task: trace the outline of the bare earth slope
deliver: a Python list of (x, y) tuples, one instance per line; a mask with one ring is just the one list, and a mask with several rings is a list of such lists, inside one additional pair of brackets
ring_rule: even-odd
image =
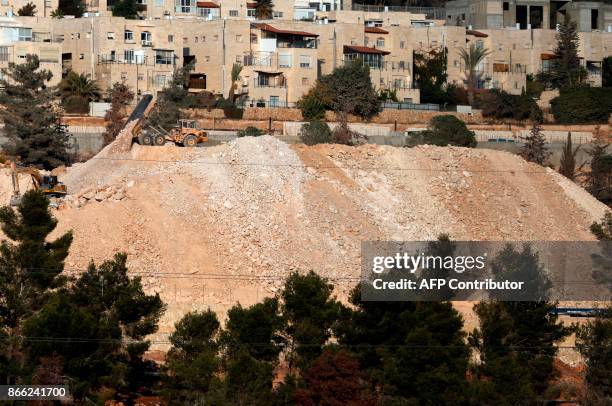
[[(58, 233), (72, 228), (76, 236), (66, 268), (81, 270), (93, 259), (97, 262), (110, 258), (115, 252), (128, 251), (130, 271), (147, 274), (142, 278), (148, 291), (158, 291), (169, 306), (161, 326), (161, 334), (169, 332), (174, 322), (189, 310), (211, 308), (220, 312), (239, 301), (245, 306), (277, 291), (285, 275), (294, 270), (313, 270), (332, 279), (344, 294), (354, 284), (360, 267), (360, 243), (364, 240), (430, 240), (445, 232), (457, 240), (592, 240), (588, 226), (603, 215), (605, 207), (580, 188), (554, 172), (526, 162), (514, 155), (498, 151), (424, 146), (412, 149), (367, 145), (355, 148), (335, 145), (291, 146), (269, 136), (245, 138), (220, 146), (190, 149), (167, 145), (163, 147), (134, 147), (129, 153), (115, 155), (107, 149), (88, 162), (71, 167), (62, 178), (71, 193), (67, 208), (58, 211)], [(10, 190), (0, 184), (3, 201), (8, 201)]]

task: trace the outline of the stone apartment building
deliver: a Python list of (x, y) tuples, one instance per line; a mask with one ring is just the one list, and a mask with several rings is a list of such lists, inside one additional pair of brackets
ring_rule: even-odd
[[(330, 73), (334, 68), (356, 59), (369, 66), (373, 85), (378, 89), (394, 89), (400, 100), (420, 103), (420, 95), (413, 82), (413, 56), (415, 51), (441, 47), (447, 51), (449, 81), (462, 83), (466, 72), (458, 50), (474, 44), (491, 50), (479, 68), (482, 88), (500, 88), (517, 95), (525, 88), (526, 76), (549, 68), (555, 41), (555, 31), (551, 29), (486, 28), (477, 30), (429, 19), (423, 14), (335, 9), (327, 3), (313, 3), (314, 17), (295, 19), (296, 1), (282, 17), (260, 22), (247, 14), (243, 17), (224, 16), (224, 7), (238, 7), (221, 0), (221, 3), (199, 3), (213, 10), (219, 4), (217, 14), (157, 17), (129, 20), (110, 16), (106, 13), (90, 14), (85, 18), (0, 17), (0, 67), (6, 67), (9, 62), (19, 62), (28, 53), (39, 54), (44, 67), (53, 71), (55, 84), (69, 69), (90, 75), (105, 90), (117, 82), (125, 82), (138, 93), (154, 93), (165, 88), (177, 68), (193, 62), (195, 68), (190, 74), (190, 91), (205, 91), (227, 96), (230, 88), (232, 66), (239, 63), (243, 67), (235, 92), (250, 105), (269, 106), (293, 105), (323, 75)], [(601, 85), (601, 66), (603, 58), (612, 54), (612, 33), (592, 31), (580, 33), (582, 62), (589, 72), (589, 81), (595, 85)]]
[(500, 29), (504, 28), (529, 29), (554, 29), (558, 23), (562, 22), (565, 15), (570, 15), (573, 20), (577, 22), (579, 31), (583, 32), (598, 31), (607, 31), (612, 32), (612, 5), (601, 2), (587, 1), (555, 0), (454, 0), (446, 2), (446, 22), (450, 25), (464, 26), (473, 29)]

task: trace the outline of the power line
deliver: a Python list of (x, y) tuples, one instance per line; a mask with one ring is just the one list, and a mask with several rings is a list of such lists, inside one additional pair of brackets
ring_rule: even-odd
[[(0, 340), (8, 341), (16, 338), (31, 342), (48, 342), (71, 343), (125, 343), (125, 344), (142, 342), (143, 340), (111, 338), (62, 337), (40, 336), (27, 336), (19, 335), (10, 337), (11, 336), (0, 337)], [(337, 344), (344, 347), (355, 348), (398, 348), (421, 349), (442, 349), (465, 348), (465, 345), (424, 344), (369, 344), (365, 343), (359, 344), (339, 344), (333, 341), (330, 345)], [(498, 345), (487, 347), (493, 349), (497, 348), (502, 349), (508, 348), (514, 350), (528, 350), (547, 349), (551, 347), (545, 346)], [(240, 343), (232, 344), (236, 346), (271, 347), (282, 347), (283, 343), (263, 342), (261, 343)], [(326, 344), (306, 343), (294, 344), (298, 347), (321, 347)], [(188, 343), (204, 343), (208, 340), (191, 339), (187, 340), (178, 340), (181, 344)], [(152, 344), (172, 344), (171, 340), (161, 340), (145, 340)], [(564, 346), (562, 345), (553, 347), (559, 349), (575, 349), (579, 346)]]
[[(304, 169), (310, 168), (317, 169), (343, 169), (342, 167), (333, 165), (314, 165), (302, 164), (280, 163), (235, 162), (201, 161), (164, 160), (158, 159), (142, 159), (128, 158), (94, 157), (89, 160), (124, 161), (154, 163), (175, 163), (204, 165), (227, 166), (264, 167), (268, 167), (272, 168), (279, 167), (297, 168)], [(479, 173), (497, 173), (544, 174), (548, 171), (530, 171), (508, 170), (499, 169), (497, 170), (486, 170), (484, 169), (476, 170), (453, 168), (419, 168), (401, 167), (379, 166), (371, 166), (367, 167), (361, 166), (350, 166), (346, 169), (371, 170), (406, 171), (423, 172), (456, 172)]]
[[(248, 281), (261, 279), (264, 280), (284, 278), (283, 276), (268, 274), (261, 275), (239, 274), (229, 274), (209, 273), (203, 274), (163, 272), (128, 272), (126, 276), (133, 277), (138, 276), (166, 278), (171, 279), (208, 279), (231, 280), (243, 280)], [(64, 272), (72, 274), (82, 274), (89, 270), (85, 269), (74, 268), (70, 269), (48, 268), (22, 268), (22, 270), (35, 274), (55, 274)], [(612, 281), (606, 279), (601, 281), (577, 280), (550, 280), (551, 283), (570, 284), (598, 285)], [(353, 282), (366, 281), (369, 279), (359, 276), (345, 276), (327, 277), (323, 276), (324, 279), (335, 281), (342, 281)]]

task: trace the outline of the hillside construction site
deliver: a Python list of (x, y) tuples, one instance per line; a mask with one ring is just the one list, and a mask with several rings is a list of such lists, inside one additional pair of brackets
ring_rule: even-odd
[[(69, 191), (55, 214), (59, 221), (55, 235), (73, 229), (74, 239), (66, 265), (67, 272), (82, 272), (92, 260), (98, 264), (119, 252), (127, 252), (130, 273), (141, 276), (146, 292), (158, 292), (168, 307), (161, 321), (158, 337), (166, 338), (176, 322), (188, 311), (214, 309), (223, 320), (225, 312), (239, 301), (245, 307), (279, 291), (288, 273), (314, 270), (336, 285), (338, 298), (345, 299), (360, 277), (361, 243), (367, 240), (433, 240), (444, 232), (454, 240), (594, 240), (588, 226), (601, 218), (607, 208), (582, 188), (550, 169), (529, 163), (514, 154), (494, 150), (425, 146), (411, 148), (371, 145), (355, 147), (327, 144), (313, 146), (289, 145), (270, 135), (240, 138), (221, 145), (187, 148), (168, 143), (162, 146), (131, 145), (131, 140), (121, 136), (89, 161), (71, 166), (58, 175)], [(9, 169), (1, 169), (0, 200), (7, 205), (13, 191)], [(457, 303), (469, 329), (474, 325), (471, 302)], [(29, 179), (25, 176), (19, 178), (21, 190), (27, 190)]]

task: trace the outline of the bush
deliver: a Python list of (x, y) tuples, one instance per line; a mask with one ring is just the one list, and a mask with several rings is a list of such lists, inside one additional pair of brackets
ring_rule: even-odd
[(566, 124), (595, 123), (607, 123), (612, 110), (612, 88), (601, 88), (579, 87), (581, 88), (566, 89), (561, 91), (559, 96), (551, 100), (551, 110), (554, 116), (556, 122)]
[(246, 129), (238, 131), (237, 133), (237, 137), (255, 137), (260, 136), (264, 134), (264, 132), (257, 128), (252, 126), (248, 126)]
[(244, 113), (244, 109), (236, 106), (237, 105), (230, 104), (232, 105), (227, 105), (222, 107), (224, 114), (225, 118), (234, 119), (242, 119)]
[(540, 98), (541, 94), (546, 88), (545, 83), (543, 83), (538, 80), (532, 74), (528, 74), (526, 79), (526, 87), (525, 92), (528, 96), (536, 98)]
[(450, 146), (475, 147), (477, 143), (473, 132), (468, 129), (463, 121), (452, 115), (441, 115), (431, 119), (427, 130), (421, 132), (422, 139), (422, 143), (440, 146)]
[(73, 114), (81, 114), (85, 115), (89, 114), (89, 101), (86, 97), (78, 96), (70, 96), (62, 101), (62, 106), (66, 113)]
[(478, 105), (482, 110), (483, 117), (490, 117), (498, 119), (513, 119), (517, 120), (536, 119), (540, 120), (542, 117), (542, 113), (539, 107), (533, 98), (525, 93), (519, 96), (510, 94), (502, 90), (493, 89), (480, 96)]
[(297, 106), (301, 111), (303, 118), (308, 121), (324, 119), (326, 110), (325, 105), (314, 92), (312, 91), (304, 95), (298, 102)]
[(319, 121), (313, 121), (308, 123), (303, 124), (300, 131), (300, 139), (304, 144), (308, 145), (312, 145), (324, 143), (331, 143), (332, 139), (332, 133), (327, 123)]

